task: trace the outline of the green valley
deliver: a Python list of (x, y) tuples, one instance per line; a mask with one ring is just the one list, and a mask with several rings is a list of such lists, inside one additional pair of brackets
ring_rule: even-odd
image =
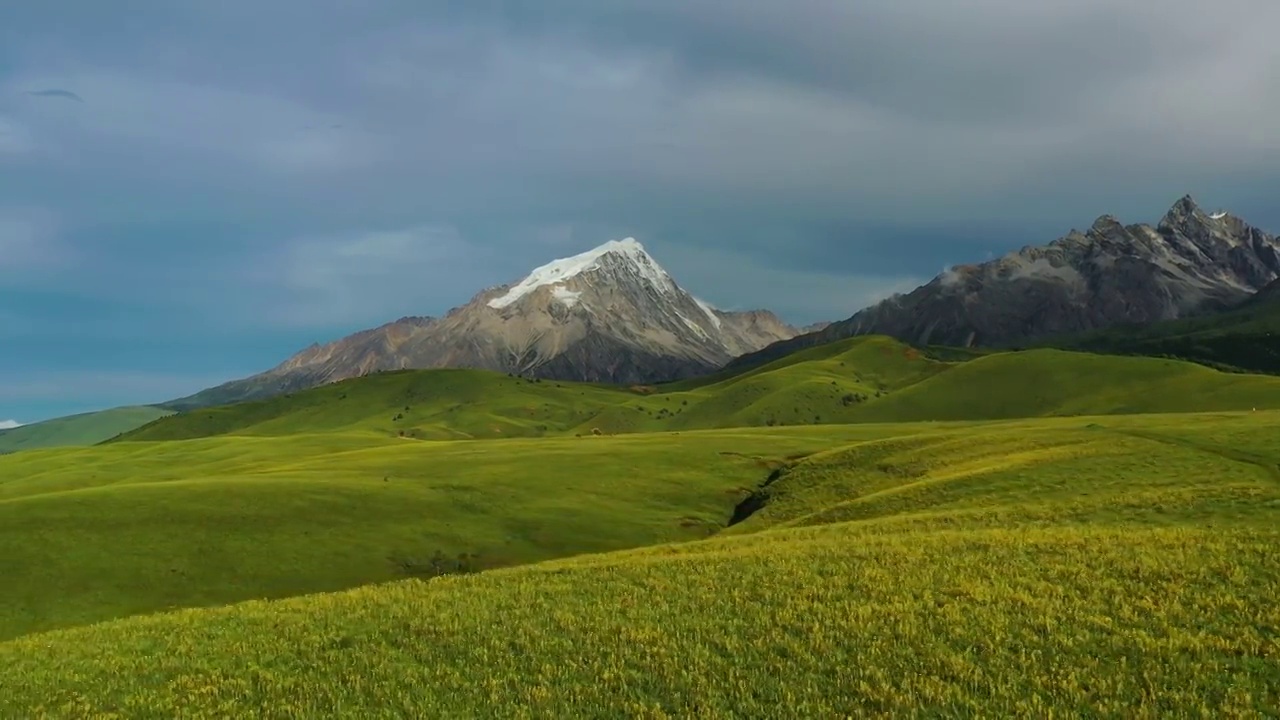
[(808, 350), (753, 370), (664, 386), (626, 387), (542, 381), (464, 370), (380, 373), (274, 399), (165, 416), (100, 446), (24, 451), (0, 458), (0, 685), (0, 714), (63, 717), (184, 717), (259, 714), (271, 717), (521, 716), (760, 716), (781, 705), (802, 716), (949, 714), (1161, 716), (1191, 708), (1227, 717), (1265, 716), (1280, 707), (1280, 616), (1271, 600), (1280, 586), (1280, 378), (1220, 372), (1180, 361), (1039, 350), (941, 358), (881, 337), (863, 337)]

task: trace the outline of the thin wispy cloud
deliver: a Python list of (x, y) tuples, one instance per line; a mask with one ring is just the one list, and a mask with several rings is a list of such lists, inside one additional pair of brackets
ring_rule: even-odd
[(69, 90), (53, 88), (55, 89), (48, 89), (27, 91), (26, 94), (34, 97), (63, 99), (81, 103), (85, 101), (77, 94)]

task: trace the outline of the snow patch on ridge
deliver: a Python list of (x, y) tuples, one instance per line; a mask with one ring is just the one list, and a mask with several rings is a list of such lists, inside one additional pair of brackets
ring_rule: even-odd
[(24, 426), (23, 424), (11, 419), (7, 420), (0, 421), (0, 430), (9, 430)]
[(552, 290), (553, 297), (561, 302), (568, 307), (572, 308), (578, 303), (582, 293), (577, 291), (568, 290), (564, 285), (555, 285)]
[(717, 330), (721, 329), (722, 325), (721, 321), (714, 309), (710, 304), (698, 298), (694, 297), (693, 299), (704, 312), (711, 321), (713, 325)]
[(559, 283), (586, 272), (599, 268), (602, 259), (612, 254), (623, 259), (636, 275), (662, 293), (675, 293), (675, 284), (663, 269), (649, 256), (640, 243), (633, 238), (617, 241), (610, 241), (591, 250), (568, 258), (556, 260), (535, 269), (523, 280), (502, 296), (488, 301), (491, 308), (500, 309), (511, 305), (538, 288)]
[(1216, 220), (1224, 218), (1228, 213), (1223, 211), (1212, 213), (1209, 217)]
[(684, 322), (684, 324), (692, 330), (698, 335), (704, 338), (709, 338), (710, 337), (704, 329), (685, 315), (677, 311), (676, 314), (678, 318)]

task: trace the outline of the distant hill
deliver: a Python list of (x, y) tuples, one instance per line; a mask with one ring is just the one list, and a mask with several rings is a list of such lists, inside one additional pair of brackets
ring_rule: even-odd
[(1276, 281), (1236, 308), (1225, 312), (1141, 326), (1126, 325), (1077, 336), (1044, 340), (1038, 344), (1093, 352), (1171, 357), (1193, 361), (1226, 370), (1280, 374), (1280, 281)]
[(1176, 360), (1100, 355), (1051, 349), (993, 353), (942, 360), (890, 338), (870, 335), (817, 347), (744, 372), (657, 386), (619, 386), (531, 380), (478, 370), (436, 370), (381, 373), (261, 401), (191, 411), (157, 421), (119, 437), (119, 441), (184, 439), (222, 435), (281, 436), (301, 433), (356, 432), (421, 439), (456, 439), (689, 430), (748, 426), (995, 419), (1068, 415), (1280, 408), (1280, 378), (1226, 373)]
[(1010, 419), (1028, 417), (1198, 412), (1280, 408), (1280, 377), (1225, 373), (1190, 362), (1169, 359), (1099, 355), (1050, 349), (1037, 349), (1017, 352), (997, 353), (969, 361), (868, 404), (861, 416), (866, 421)]
[(84, 446), (98, 443), (162, 417), (173, 414), (173, 411), (149, 406), (132, 406), (59, 418), (6, 430), (0, 431), (0, 454), (26, 450), (64, 446)]

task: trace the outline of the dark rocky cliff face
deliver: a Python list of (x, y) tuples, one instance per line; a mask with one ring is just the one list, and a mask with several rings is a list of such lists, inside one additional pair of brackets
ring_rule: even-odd
[(1229, 214), (1205, 214), (1189, 196), (1178, 201), (1157, 225), (1124, 225), (1112, 216), (1102, 216), (1085, 232), (1074, 231), (1044, 247), (1026, 247), (994, 261), (952, 268), (911, 293), (895, 296), (814, 333), (805, 334), (735, 360), (729, 367), (756, 365), (805, 347), (863, 334), (886, 334), (917, 345), (1009, 346), (1037, 338), (1101, 329), (1121, 323), (1150, 323), (1234, 307), (1280, 276), (1280, 245), (1274, 237)]

